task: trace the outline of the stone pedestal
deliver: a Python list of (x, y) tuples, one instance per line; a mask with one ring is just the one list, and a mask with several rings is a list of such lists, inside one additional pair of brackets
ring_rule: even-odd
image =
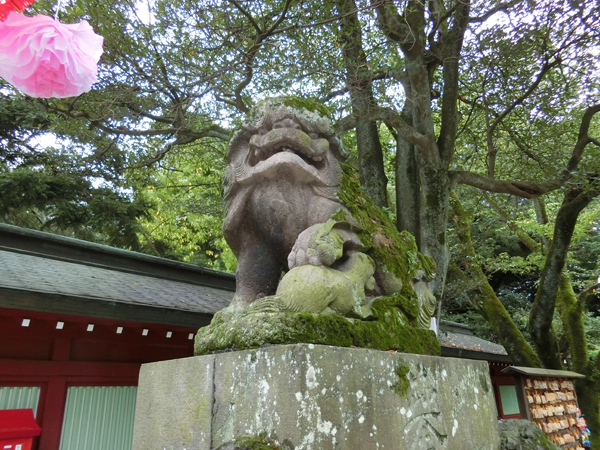
[(499, 444), (493, 391), (486, 362), (307, 344), (295, 344), (154, 363), (143, 365), (140, 375), (132, 450), (208, 450), (237, 448), (231, 442), (246, 436), (275, 441), (283, 448), (302, 450), (346, 449), (359, 450), (499, 449)]

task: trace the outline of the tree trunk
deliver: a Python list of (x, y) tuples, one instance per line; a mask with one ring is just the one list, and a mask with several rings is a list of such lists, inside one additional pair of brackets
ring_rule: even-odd
[[(399, 225), (409, 229), (418, 227), (419, 250), (435, 260), (438, 274), (430, 286), (440, 303), (442, 297), (449, 260), (446, 238), (448, 204), (451, 187), (449, 169), (456, 140), (459, 118), (457, 107), (459, 68), (463, 38), (469, 22), (470, 1), (457, 2), (455, 7), (446, 14), (436, 10), (434, 3), (412, 0), (406, 1), (401, 14), (397, 2), (390, 0), (376, 2), (372, 0), (370, 4), (376, 8), (379, 27), (388, 38), (398, 43), (404, 55), (404, 76), (402, 81), (405, 91), (406, 99), (401, 121), (396, 121), (399, 138), (399, 149), (397, 167), (400, 176), (409, 175), (411, 180), (417, 180), (414, 175), (419, 174), (417, 184), (396, 196), (403, 202), (398, 204), (398, 215), (404, 214), (402, 207), (406, 205), (410, 206), (406, 222), (400, 218)], [(441, 107), (441, 123), (437, 141), (431, 104), (432, 74), (441, 64), (443, 71), (443, 101)], [(431, 14), (438, 15), (438, 38), (427, 36), (426, 28)], [(406, 195), (420, 193), (418, 204), (404, 201)], [(418, 208), (418, 219), (412, 212)], [(413, 145), (402, 142), (401, 137)], [(412, 154), (418, 170), (413, 165)], [(404, 183), (411, 183), (407, 178)], [(406, 160), (399, 159), (406, 156)]]
[(499, 341), (505, 348), (515, 364), (533, 367), (540, 367), (541, 363), (535, 352), (525, 339), (489, 284), (488, 280), (480, 265), (473, 263), (476, 253), (472, 243), (469, 221), (467, 215), (455, 194), (451, 194), (450, 202), (453, 212), (455, 229), (461, 244), (461, 255), (456, 255), (464, 264), (464, 274), (475, 286), (474, 290), (479, 294), (475, 302), (477, 308), (488, 322)]
[(357, 7), (354, 0), (335, 0), (338, 11), (343, 17), (340, 21), (339, 41), (342, 47), (343, 58), (346, 72), (346, 83), (349, 89), (353, 113), (357, 120), (356, 132), (358, 155), (359, 160), (358, 169), (361, 184), (364, 190), (372, 199), (376, 205), (383, 207), (388, 206), (387, 195), (387, 178), (384, 170), (383, 153), (379, 137), (377, 123), (368, 119), (369, 110), (375, 102), (372, 90), (372, 77), (362, 45), (362, 30), (357, 14)]
[(600, 189), (588, 189), (584, 191), (576, 190), (566, 191), (565, 199), (562, 206), (558, 212), (555, 223), (553, 240), (549, 249), (541, 275), (539, 285), (531, 312), (529, 323), (531, 335), (541, 360), (545, 367), (553, 369), (562, 369), (562, 364), (559, 348), (552, 327), (552, 320), (555, 308), (558, 289), (560, 284), (567, 253), (579, 214), (594, 198), (600, 194)]
[(575, 381), (575, 386), (580, 408), (585, 416), (588, 426), (592, 432), (593, 448), (600, 444), (600, 413), (599, 409), (600, 401), (600, 381), (597, 376), (600, 361), (597, 357), (595, 362), (590, 362), (583, 322), (584, 309), (573, 290), (570, 280), (566, 274), (562, 273), (561, 275), (556, 305), (560, 315), (566, 337), (568, 342), (572, 360), (572, 367), (575, 372), (586, 375), (586, 379), (579, 379)]
[(447, 170), (438, 166), (428, 165), (418, 154), (417, 158), (420, 166), (420, 179), (421, 193), (420, 204), (421, 208), (420, 221), (420, 251), (424, 254), (433, 258), (436, 262), (437, 274), (435, 278), (430, 284), (431, 289), (438, 299), (438, 310), (442, 299), (450, 254), (446, 242), (446, 234), (448, 222), (448, 210), (450, 191), (450, 182), (447, 175)]
[[(397, 139), (397, 150), (395, 162), (396, 188), (397, 226), (399, 231), (407, 231), (414, 235), (419, 248), (421, 248), (420, 225), (420, 179), (415, 152), (415, 146), (398, 134)], [(411, 121), (407, 116), (406, 120), (409, 125)]]

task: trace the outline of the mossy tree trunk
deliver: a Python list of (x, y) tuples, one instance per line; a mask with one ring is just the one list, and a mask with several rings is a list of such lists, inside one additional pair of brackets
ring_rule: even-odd
[[(396, 133), (397, 149), (395, 163), (396, 193), (397, 225), (398, 231), (407, 231), (414, 235), (418, 246), (421, 248), (420, 227), (420, 198), (419, 167), (418, 169), (415, 145), (400, 135)], [(410, 109), (407, 102), (403, 112), (403, 117), (407, 124), (412, 124), (412, 119), (409, 113)]]
[[(537, 367), (541, 367), (540, 350), (536, 351), (527, 343), (502, 304), (495, 294), (479, 264), (475, 263), (476, 254), (472, 243), (468, 217), (454, 193), (451, 198), (451, 203), (456, 233), (462, 245), (460, 255), (456, 255), (463, 267), (453, 267), (454, 278), (462, 278), (469, 290), (476, 299), (476, 306), (489, 323), (500, 342), (506, 349), (515, 364)], [(568, 276), (562, 272), (557, 275), (558, 281), (555, 304), (559, 313), (571, 355), (573, 370), (586, 376), (584, 380), (577, 380), (575, 384), (580, 407), (585, 415), (592, 434), (594, 445), (600, 445), (600, 358), (590, 362), (583, 322), (584, 305), (577, 299)], [(561, 358), (553, 333), (551, 337), (554, 341), (552, 347), (557, 349), (555, 359), (560, 363)], [(531, 245), (530, 250), (540, 249), (528, 239), (523, 239)]]
[(499, 342), (504, 346), (515, 364), (533, 367), (541, 367), (541, 363), (536, 353), (523, 336), (490, 285), (487, 278), (480, 265), (476, 263), (476, 253), (471, 239), (470, 224), (467, 215), (455, 194), (452, 193), (450, 203), (452, 208), (455, 230), (461, 244), (461, 251), (459, 255), (455, 255), (461, 263), (460, 269), (455, 271), (457, 275), (462, 276), (470, 280), (476, 304), (475, 305), (487, 321), (498, 338)]
[[(586, 376), (585, 380), (577, 380), (575, 384), (580, 406), (586, 417), (594, 438), (600, 446), (600, 419), (599, 415), (600, 395), (600, 379), (598, 370), (600, 359), (590, 362), (583, 322), (584, 307), (583, 300), (578, 300), (568, 276), (563, 271), (552, 275), (552, 282), (556, 284), (555, 301), (554, 306), (538, 301), (538, 308), (543, 306), (553, 309), (543, 312), (552, 318), (556, 306), (560, 316), (572, 361), (572, 369)], [(559, 212), (555, 228), (554, 238), (546, 259), (546, 284), (540, 284), (536, 298), (540, 295), (540, 291), (547, 292), (550, 284), (548, 280), (551, 267), (564, 267), (564, 262), (578, 214), (594, 197), (600, 194), (600, 189), (589, 189), (585, 191), (572, 190), (567, 192), (563, 206)], [(551, 326), (544, 339), (537, 345), (537, 353), (547, 368), (552, 363), (552, 368), (562, 369), (562, 357)], [(466, 251), (461, 260), (472, 259), (475, 255), (465, 223), (467, 218), (457, 202), (453, 204), (457, 234)], [(486, 199), (507, 223), (510, 228), (532, 252), (540, 251), (541, 247), (516, 225), (510, 221), (508, 215), (486, 195)], [(494, 308), (482, 309), (482, 314), (490, 324), (495, 333), (506, 318), (502, 313), (494, 315)], [(513, 344), (502, 342), (515, 362), (520, 365), (521, 356), (519, 352), (514, 355), (515, 345), (519, 346), (522, 336), (506, 333), (503, 338), (511, 341), (517, 339)], [(486, 303), (491, 291), (491, 286), (489, 290), (480, 288), (476, 293), (479, 303)], [(479, 272), (483, 275), (479, 266), (472, 270), (465, 270), (473, 280), (480, 279)], [(539, 346), (545, 344), (541, 352)], [(463, 272), (459, 270), (458, 277)], [(548, 356), (554, 350), (554, 355)], [(536, 313), (532, 310), (532, 317)], [(452, 274), (457, 277), (456, 271)]]
[(571, 355), (573, 368), (576, 372), (586, 375), (586, 379), (575, 381), (580, 407), (586, 418), (595, 445), (600, 445), (600, 418), (599, 414), (600, 396), (599, 358), (594, 362), (589, 360), (583, 324), (583, 308), (579, 303), (568, 278), (563, 272), (568, 249), (579, 214), (592, 200), (600, 194), (600, 188), (592, 186), (582, 190), (573, 189), (566, 192), (564, 201), (557, 215), (554, 230), (554, 234), (541, 276), (540, 282), (530, 316), (530, 331), (542, 363), (549, 368), (562, 368), (561, 356), (552, 328), (552, 319), (555, 307), (558, 308)]
[(334, 2), (342, 18), (340, 22), (339, 40), (341, 45), (346, 75), (346, 83), (349, 89), (352, 107), (353, 115), (357, 119), (356, 130), (357, 146), (359, 161), (358, 170), (362, 187), (366, 193), (370, 196), (376, 205), (383, 207), (388, 206), (387, 195), (387, 178), (385, 174), (382, 148), (379, 138), (377, 122), (368, 118), (369, 110), (375, 104), (371, 74), (366, 56), (362, 46), (362, 31), (360, 22), (357, 15), (357, 7), (354, 0), (335, 0)]
[(599, 409), (600, 401), (600, 358), (597, 357), (595, 361), (590, 361), (583, 322), (584, 305), (578, 299), (573, 289), (569, 277), (563, 272), (560, 277), (556, 306), (560, 314), (562, 324), (569, 346), (573, 370), (586, 376), (586, 378), (576, 380), (575, 385), (580, 407), (585, 415), (588, 426), (592, 432), (593, 447), (600, 445), (600, 413)]
[[(376, 117), (397, 129), (398, 137), (398, 151), (396, 169), (398, 177), (409, 177), (397, 183), (398, 214), (407, 216), (397, 220), (401, 230), (406, 229), (415, 234), (421, 253), (433, 257), (437, 266), (437, 276), (430, 286), (438, 299), (442, 296), (449, 259), (446, 241), (448, 203), (451, 185), (449, 170), (457, 134), (459, 116), (457, 112), (459, 66), (464, 35), (469, 22), (470, 2), (459, 2), (442, 20), (440, 12), (437, 39), (428, 38), (426, 28), (429, 12), (425, 1), (408, 1), (401, 15), (396, 4), (390, 0), (375, 3), (379, 27), (388, 38), (398, 43), (404, 55), (404, 70), (401, 77), (406, 97), (404, 112), (400, 115), (384, 108), (377, 108), (371, 112), (371, 118)], [(438, 67), (442, 67), (444, 100), (441, 106), (441, 126), (436, 140), (431, 101), (433, 74)], [(418, 201), (410, 201), (407, 197), (418, 193)], [(426, 51), (428, 43), (432, 47), (430, 51)]]
[(555, 223), (553, 239), (549, 249), (541, 275), (533, 306), (530, 313), (529, 325), (532, 339), (537, 349), (540, 358), (545, 367), (555, 369), (562, 369), (561, 357), (557, 341), (552, 330), (552, 322), (558, 293), (567, 254), (573, 233), (580, 213), (594, 198), (600, 194), (600, 188), (589, 187), (585, 189), (573, 189), (566, 192), (563, 204), (559, 210)]

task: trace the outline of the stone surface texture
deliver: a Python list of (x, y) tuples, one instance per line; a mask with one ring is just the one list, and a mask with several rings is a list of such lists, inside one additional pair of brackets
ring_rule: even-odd
[(412, 450), (447, 449), (500, 449), (493, 395), (487, 363), (475, 361), (386, 352), (364, 349), (298, 344), (203, 356), (181, 360), (147, 364), (141, 371), (133, 450), (213, 450), (219, 448), (237, 448), (235, 442), (248, 442), (254, 438), (274, 442), (283, 448), (300, 450), (355, 449), (408, 449)]
[(503, 420), (499, 426), (499, 430), (501, 441), (501, 450), (560, 450), (560, 447), (556, 446), (540, 429), (531, 422), (527, 420), (515, 419)]
[(182, 450), (209, 449), (211, 444), (214, 371), (214, 355), (201, 358), (188, 358), (165, 361), (142, 365), (140, 373), (134, 429), (135, 441), (133, 448), (140, 450), (160, 449), (169, 450)]

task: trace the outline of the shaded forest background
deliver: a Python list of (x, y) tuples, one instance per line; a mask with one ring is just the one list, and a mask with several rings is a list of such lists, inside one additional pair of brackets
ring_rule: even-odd
[[(78, 98), (38, 100), (24, 96), (5, 83), (0, 86), (0, 221), (229, 271), (235, 271), (235, 258), (222, 237), (223, 205), (220, 186), (229, 136), (255, 102), (270, 95), (296, 95), (322, 101), (329, 109), (365, 190), (399, 225), (415, 234), (421, 250), (437, 259), (439, 271), (434, 285), (440, 317), (468, 324), (482, 337), (503, 344), (518, 364), (575, 369), (589, 377), (577, 387), (595, 436), (600, 436), (600, 290), (600, 122), (600, 12), (596, 2), (558, 1), (432, 1), (349, 0), (299, 1), (186, 0), (119, 3), (75, 0), (64, 2), (60, 17), (64, 23), (86, 18), (106, 40), (97, 86)], [(52, 14), (53, 2), (38, 0), (30, 11)]]

